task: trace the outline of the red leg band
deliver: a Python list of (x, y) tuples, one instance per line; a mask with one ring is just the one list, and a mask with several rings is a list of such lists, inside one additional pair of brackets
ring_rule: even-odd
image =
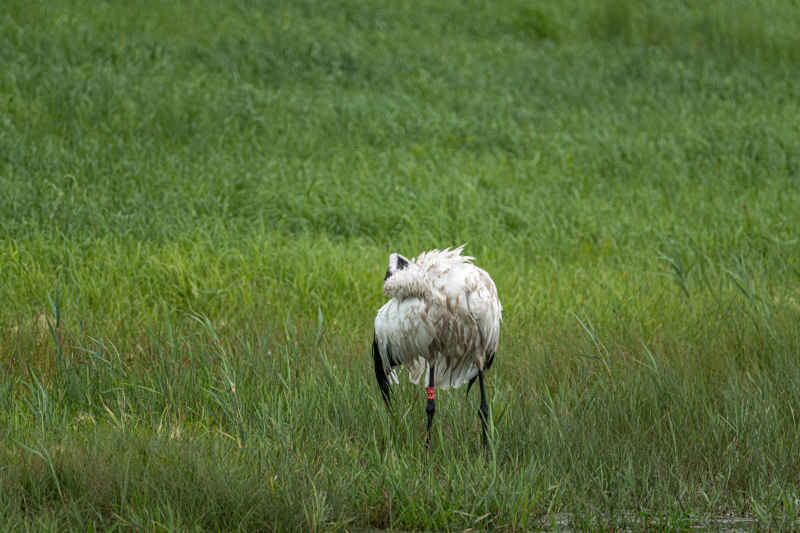
[(427, 387), (426, 389), (427, 399), (430, 400), (435, 400), (435, 388), (433, 387)]

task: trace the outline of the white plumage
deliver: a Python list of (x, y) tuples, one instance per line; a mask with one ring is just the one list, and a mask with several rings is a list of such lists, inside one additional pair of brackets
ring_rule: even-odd
[(486, 410), (482, 372), (490, 367), (497, 349), (502, 308), (494, 282), (486, 272), (472, 264), (473, 257), (461, 256), (463, 246), (450, 250), (434, 250), (423, 253), (411, 261), (398, 254), (391, 253), (383, 287), (384, 294), (391, 298), (377, 313), (374, 325), (373, 355), (377, 380), (387, 405), (390, 397), (389, 384), (398, 382), (397, 372), (393, 367), (401, 365), (408, 371), (410, 381), (418, 384), (421, 377), (426, 375), (429, 392), (429, 426), (432, 415), (433, 388), (456, 388), (468, 381), (471, 385), (477, 376), (481, 377), (482, 411)]

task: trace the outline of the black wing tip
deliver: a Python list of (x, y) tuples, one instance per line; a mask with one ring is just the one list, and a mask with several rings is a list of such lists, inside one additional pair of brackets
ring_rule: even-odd
[(382, 359), (376, 337), (373, 337), (373, 357), (376, 379), (383, 399), (387, 407), (391, 409), (390, 388), (389, 381), (384, 368)]

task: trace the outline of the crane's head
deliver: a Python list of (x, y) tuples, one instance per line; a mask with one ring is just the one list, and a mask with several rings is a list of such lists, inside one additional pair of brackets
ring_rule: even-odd
[(384, 280), (384, 281), (388, 279), (396, 272), (405, 269), (409, 264), (409, 260), (403, 256), (397, 253), (392, 253), (389, 259), (389, 263)]

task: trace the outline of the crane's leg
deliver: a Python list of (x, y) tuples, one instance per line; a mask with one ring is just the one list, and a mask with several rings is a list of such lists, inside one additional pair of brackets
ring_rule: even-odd
[(426, 388), (427, 400), (426, 412), (427, 414), (427, 430), (426, 447), (430, 448), (431, 436), (430, 434), (435, 410), (435, 397), (434, 378), (435, 372), (433, 363), (431, 363), (429, 369), (429, 374), (428, 387)]
[(489, 411), (485, 388), (483, 371), (479, 370), (478, 374), (480, 387), (481, 399), (479, 410), (479, 414), (482, 427), (482, 441), (485, 453), (488, 449), (487, 424)]

